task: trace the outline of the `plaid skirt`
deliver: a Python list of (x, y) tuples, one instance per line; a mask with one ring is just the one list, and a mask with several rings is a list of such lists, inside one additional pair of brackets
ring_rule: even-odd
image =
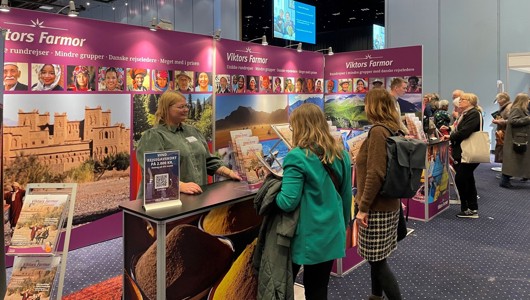
[(358, 246), (357, 252), (360, 256), (368, 261), (379, 261), (388, 257), (397, 247), (397, 228), (399, 217), (399, 210), (387, 212), (369, 211), (368, 226), (366, 229), (359, 225)]

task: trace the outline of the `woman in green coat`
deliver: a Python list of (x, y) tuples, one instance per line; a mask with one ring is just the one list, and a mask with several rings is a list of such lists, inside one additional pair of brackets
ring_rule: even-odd
[[(346, 236), (346, 227), (350, 221), (352, 196), (351, 173), (351, 163), (348, 155), (335, 140), (331, 134), (323, 112), (317, 105), (306, 103), (295, 109), (290, 116), (290, 122), (293, 133), (293, 144), (295, 148), (290, 151), (284, 159), (283, 166), (284, 170), (281, 189), (276, 198), (276, 202), (280, 209), (289, 212), (300, 206), (300, 215), (295, 235), (291, 242), (291, 253), (293, 264), (293, 277), (297, 274), (301, 266), (304, 266), (304, 283), (306, 299), (327, 299), (327, 288), (333, 260), (345, 256)], [(325, 163), (337, 181), (337, 188), (324, 166)]]

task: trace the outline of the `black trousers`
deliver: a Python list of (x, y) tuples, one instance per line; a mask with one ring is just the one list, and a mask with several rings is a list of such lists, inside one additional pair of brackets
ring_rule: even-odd
[(461, 211), (464, 211), (468, 209), (474, 210), (478, 210), (477, 192), (474, 175), (474, 170), (478, 167), (479, 163), (462, 163), (455, 161), (454, 168), (456, 173), (455, 176), (455, 183), (457, 187), (460, 197), (461, 203)]
[[(329, 278), (330, 274), (333, 264), (333, 260), (328, 261), (312, 265), (304, 265), (303, 280), (304, 287), (305, 291), (305, 299), (310, 300), (327, 300)], [(293, 263), (293, 280), (295, 279), (297, 274), (301, 267), (301, 266)]]

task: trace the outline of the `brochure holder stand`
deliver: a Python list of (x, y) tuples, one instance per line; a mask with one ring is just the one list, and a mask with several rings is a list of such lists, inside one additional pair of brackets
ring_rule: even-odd
[(27, 195), (56, 194), (65, 194), (69, 195), (69, 200), (67, 206), (68, 210), (64, 241), (61, 257), (59, 276), (56, 299), (62, 299), (62, 293), (64, 285), (64, 281), (66, 272), (66, 266), (69, 246), (74, 213), (75, 203), (77, 188), (77, 183), (29, 183), (27, 186)]

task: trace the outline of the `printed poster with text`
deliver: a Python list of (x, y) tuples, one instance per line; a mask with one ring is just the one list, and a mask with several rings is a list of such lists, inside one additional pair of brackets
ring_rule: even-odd
[(121, 218), (118, 207), (120, 202), (136, 197), (141, 175), (135, 156), (134, 146), (144, 131), (153, 125), (158, 97), (168, 89), (181, 89), (190, 105), (192, 113), (191, 122), (200, 122), (203, 114), (207, 120), (201, 123), (205, 132), (211, 132), (211, 119), (206, 111), (211, 110), (213, 45), (211, 37), (161, 30), (153, 32), (144, 27), (105, 22), (25, 10), (12, 9), (10, 14), (1, 14), (0, 27), (6, 29), (5, 40), (3, 138), (4, 184), (19, 183), (23, 188), (30, 182), (78, 182), (74, 221), (75, 231), (87, 225), (95, 233), (101, 225), (108, 229), (103, 235), (72, 235), (71, 248), (80, 247), (121, 235)]
[(422, 46), (405, 47), (340, 53), (326, 57), (325, 78), (325, 102), (324, 106), (326, 115), (332, 124), (340, 128), (352, 128), (361, 131), (364, 126), (369, 124), (364, 111), (364, 98), (367, 92), (371, 89), (380, 87), (389, 89), (392, 78), (401, 77), (407, 81), (408, 87), (406, 94), (398, 99), (402, 114), (412, 113), (421, 118), (422, 109)]

